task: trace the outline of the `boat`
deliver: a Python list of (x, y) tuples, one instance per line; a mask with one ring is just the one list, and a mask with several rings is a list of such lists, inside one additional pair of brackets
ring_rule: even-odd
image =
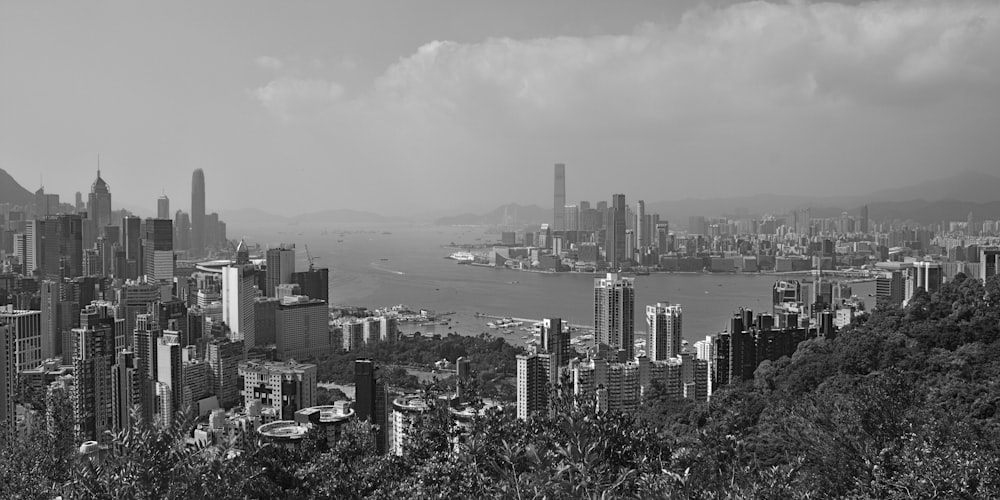
[(475, 260), (475, 255), (470, 252), (464, 251), (461, 251), (450, 254), (449, 258), (460, 262), (460, 263), (465, 262), (471, 262)]
[(379, 260), (383, 261), (387, 261), (390, 259), (386, 258), (382, 258)]

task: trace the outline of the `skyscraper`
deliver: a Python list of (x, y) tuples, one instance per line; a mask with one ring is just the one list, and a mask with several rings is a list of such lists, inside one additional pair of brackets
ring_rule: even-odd
[(869, 230), (869, 210), (867, 204), (861, 207), (860, 214), (860, 232), (864, 234), (868, 234)]
[(612, 197), (612, 206), (608, 208), (607, 217), (606, 242), (605, 253), (607, 262), (610, 269), (617, 270), (622, 262), (629, 258), (626, 254), (626, 240), (625, 236), (627, 221), (627, 207), (624, 194), (614, 194)]
[(122, 221), (122, 246), (125, 252), (125, 269), (119, 269), (121, 276), (115, 276), (127, 279), (136, 279), (142, 272), (143, 263), (141, 259), (141, 245), (142, 239), (140, 218), (135, 216), (125, 216)]
[(565, 165), (561, 163), (556, 163), (554, 169), (554, 190), (553, 213), (553, 222), (552, 231), (565, 231), (564, 209), (566, 200), (565, 191)]
[(551, 355), (547, 354), (529, 354), (516, 356), (517, 404), (517, 417), (524, 420), (528, 419), (533, 414), (548, 410), (549, 388), (551, 374), (554, 369), (551, 365)]
[(195, 255), (199, 255), (205, 250), (205, 179), (202, 169), (197, 169), (193, 171), (192, 182), (191, 209), (191, 250)]
[(594, 283), (594, 314), (595, 344), (599, 349), (602, 344), (615, 351), (623, 351), (625, 359), (632, 359), (634, 349), (634, 278), (621, 278), (615, 273), (608, 273), (605, 278), (595, 278)]
[(36, 368), (45, 359), (42, 355), (42, 346), (45, 341), (43, 337), (41, 311), (35, 310), (17, 310), (10, 305), (0, 307), (0, 324), (9, 324), (14, 340), (14, 360), (17, 371)]
[(646, 316), (648, 337), (647, 342), (647, 356), (652, 360), (665, 360), (680, 354), (682, 338), (682, 310), (680, 305), (670, 305), (666, 302), (646, 306)]
[(361, 422), (367, 421), (376, 426), (375, 435), (376, 448), (379, 454), (385, 454), (388, 448), (387, 432), (388, 428), (388, 396), (384, 383), (377, 381), (377, 368), (371, 359), (355, 359), (355, 368), (356, 403), (355, 407), (356, 417)]
[(231, 329), (231, 339), (235, 341), (244, 341), (244, 348), (249, 349), (255, 346), (255, 313), (254, 306), (257, 293), (256, 284), (256, 273), (253, 265), (246, 263), (248, 251), (245, 242), (241, 241), (237, 249), (237, 264), (223, 267), (223, 289), (222, 293), (223, 311), (223, 321)]
[(174, 221), (174, 228), (175, 232), (174, 243), (174, 249), (182, 251), (190, 249), (191, 243), (191, 225), (189, 215), (179, 209), (175, 214)]
[(649, 229), (646, 225), (646, 221), (645, 204), (643, 200), (637, 200), (636, 219), (636, 231), (635, 231), (637, 242), (637, 246), (640, 248), (644, 248), (649, 245)]
[(114, 415), (112, 388), (112, 366), (115, 360), (115, 319), (106, 315), (107, 311), (96, 308), (89, 308), (81, 313), (81, 327), (72, 330), (76, 338), (75, 355), (73, 361), (76, 382), (71, 391), (76, 435), (78, 441), (107, 441), (109, 436), (107, 432), (113, 429)]
[(16, 366), (14, 350), (15, 341), (11, 326), (0, 321), (0, 425), (4, 425), (9, 429), (13, 429), (16, 420), (15, 395), (18, 382), (18, 371)]
[[(552, 362), (554, 370), (567, 365), (571, 359), (570, 336), (568, 332), (564, 332), (561, 318), (546, 318), (542, 320), (541, 337), (541, 345), (545, 352), (552, 356)], [(553, 382), (558, 382), (558, 380), (553, 380)]]
[(268, 297), (276, 297), (275, 289), (279, 284), (292, 283), (291, 279), (292, 275), (295, 271), (295, 254), (294, 245), (283, 244), (276, 248), (271, 248), (266, 251), (266, 274), (264, 295)]
[(143, 239), (143, 273), (149, 281), (164, 282), (172, 281), (174, 272), (173, 249), (173, 223), (168, 217), (158, 219), (147, 219), (145, 225), (145, 235)]
[(157, 219), (170, 219), (170, 205), (169, 198), (165, 194), (160, 196), (157, 200)]
[(297, 272), (292, 273), (291, 282), (300, 286), (301, 293), (310, 297), (328, 302), (329, 292), (329, 270), (326, 268), (314, 268), (307, 271)]
[(98, 169), (96, 179), (92, 185), (91, 191), (89, 195), (87, 208), (88, 218), (95, 221), (96, 234), (103, 234), (103, 228), (111, 224), (111, 215), (112, 209), (110, 188), (102, 178)]

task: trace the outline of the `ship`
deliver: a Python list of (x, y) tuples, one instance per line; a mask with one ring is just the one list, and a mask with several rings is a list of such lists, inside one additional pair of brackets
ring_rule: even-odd
[(475, 255), (470, 252), (463, 251), (459, 251), (454, 253), (449, 256), (449, 258), (460, 262), (471, 262), (475, 260)]

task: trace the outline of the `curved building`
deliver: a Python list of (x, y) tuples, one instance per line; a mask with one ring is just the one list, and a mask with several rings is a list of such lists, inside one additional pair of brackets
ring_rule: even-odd
[(194, 170), (192, 178), (191, 213), (191, 237), (190, 239), (192, 252), (196, 255), (200, 255), (205, 249), (205, 180), (203, 170), (199, 168)]

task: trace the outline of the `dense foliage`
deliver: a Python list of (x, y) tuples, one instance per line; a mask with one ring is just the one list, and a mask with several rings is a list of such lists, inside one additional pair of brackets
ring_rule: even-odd
[(163, 431), (135, 429), (116, 437), (110, 458), (101, 465), (70, 464), (58, 440), (42, 434), (4, 443), (0, 458), (1, 496), (144, 498), (196, 497), (241, 498), (805, 498), (999, 498), (1000, 489), (1000, 281), (993, 279), (987, 285), (961, 276), (936, 293), (918, 295), (904, 311), (879, 307), (834, 339), (805, 341), (793, 357), (760, 365), (754, 381), (716, 393), (709, 404), (671, 401), (654, 389), (638, 414), (598, 413), (561, 395), (553, 412), (523, 423), (507, 412), (492, 411), (474, 422), (473, 432), (460, 441), (443, 407), (425, 414), (405, 457), (374, 455), (365, 426), (356, 424), (332, 449), (313, 435), (295, 450), (262, 444), (251, 435), (242, 435), (220, 448), (190, 448), (177, 445), (187, 431), (184, 423)]
[[(468, 336), (450, 334), (441, 338), (423, 337), (401, 337), (396, 343), (376, 343), (359, 350), (328, 355), (308, 361), (317, 364), (319, 381), (343, 384), (354, 383), (354, 360), (362, 358), (373, 359), (383, 366), (381, 375), (390, 386), (406, 389), (417, 389), (422, 386), (417, 377), (408, 374), (406, 367), (428, 370), (433, 368), (435, 362), (445, 359), (454, 362), (459, 356), (470, 359), (471, 370), (475, 373), (484, 396), (508, 400), (514, 397), (513, 386), (509, 379), (514, 375), (516, 355), (522, 351), (501, 338), (488, 335)], [(453, 384), (447, 373), (441, 373), (443, 385)]]

